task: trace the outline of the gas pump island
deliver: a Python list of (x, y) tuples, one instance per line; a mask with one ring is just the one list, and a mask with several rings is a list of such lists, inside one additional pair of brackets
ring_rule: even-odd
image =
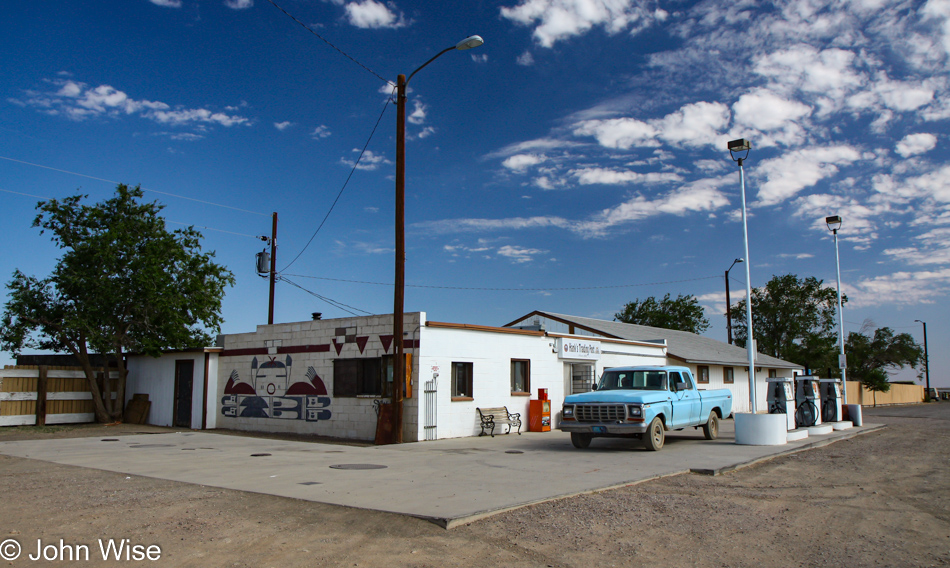
[(789, 441), (806, 438), (808, 434), (826, 434), (835, 431), (852, 427), (852, 422), (842, 421), (842, 385), (840, 379), (821, 379), (815, 376), (796, 376), (792, 378), (768, 378), (767, 403), (769, 414), (785, 414)]

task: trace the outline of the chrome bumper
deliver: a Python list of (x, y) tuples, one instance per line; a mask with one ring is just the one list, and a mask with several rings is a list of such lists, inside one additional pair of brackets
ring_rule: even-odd
[(561, 431), (575, 433), (581, 433), (597, 435), (624, 434), (644, 434), (647, 430), (647, 425), (643, 423), (581, 423), (573, 421), (562, 421), (558, 427)]

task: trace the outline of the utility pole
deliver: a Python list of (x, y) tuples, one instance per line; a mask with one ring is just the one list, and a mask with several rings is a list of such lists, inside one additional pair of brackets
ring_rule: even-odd
[(929, 363), (929, 358), (927, 342), (927, 333), (926, 322), (919, 320), (914, 321), (918, 323), (921, 323), (923, 327), (923, 335), (925, 355), (925, 363), (926, 383), (925, 400), (930, 400), (930, 392), (931, 394), (930, 386)]
[(274, 305), (275, 293), (276, 271), (276, 244), (278, 219), (277, 212), (273, 212), (272, 219), (272, 235), (270, 241), (271, 248), (270, 261), (269, 292), (268, 325), (274, 324)]

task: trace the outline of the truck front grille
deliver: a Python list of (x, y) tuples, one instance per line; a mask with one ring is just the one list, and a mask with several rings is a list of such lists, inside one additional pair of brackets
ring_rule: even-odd
[(578, 422), (613, 422), (625, 420), (625, 409), (624, 405), (608, 404), (584, 404), (575, 406), (575, 417)]

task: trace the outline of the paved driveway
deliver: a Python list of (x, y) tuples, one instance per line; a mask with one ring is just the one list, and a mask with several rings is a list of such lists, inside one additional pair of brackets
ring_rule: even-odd
[(700, 429), (669, 433), (664, 448), (658, 452), (647, 452), (637, 440), (595, 439), (588, 450), (573, 449), (569, 436), (558, 431), (456, 439), (378, 447), (359, 447), (232, 436), (211, 431), (125, 436), (114, 438), (83, 438), (0, 442), (1, 454), (144, 476), (339, 505), (398, 513), (424, 518), (448, 528), (488, 515), (542, 501), (641, 482), (650, 479), (687, 472), (718, 473), (786, 453), (824, 444), (880, 428), (871, 424), (780, 446), (738, 446), (734, 442), (733, 420), (722, 421), (719, 440), (704, 441)]

